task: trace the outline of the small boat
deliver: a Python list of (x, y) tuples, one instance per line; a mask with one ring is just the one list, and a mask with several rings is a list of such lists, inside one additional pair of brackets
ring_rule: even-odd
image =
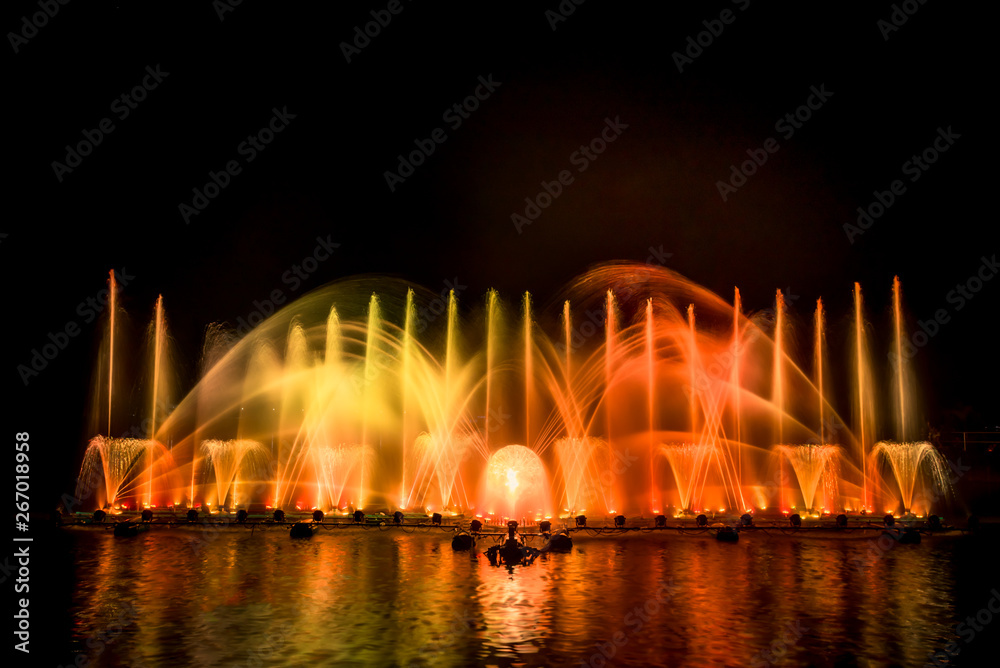
[(311, 538), (314, 532), (314, 524), (309, 522), (295, 522), (290, 529), (290, 537), (295, 538)]
[(454, 536), (452, 540), (452, 549), (455, 551), (467, 551), (473, 549), (475, 546), (475, 540), (473, 536), (466, 532), (462, 531)]
[(716, 540), (723, 542), (737, 542), (739, 539), (739, 533), (735, 528), (719, 523), (712, 526)]
[(149, 531), (149, 524), (145, 522), (137, 522), (123, 521), (115, 523), (114, 528), (114, 536), (119, 537), (132, 537), (137, 535), (141, 532)]
[(915, 528), (887, 528), (882, 533), (889, 536), (901, 544), (921, 544), (921, 533)]
[(561, 529), (554, 534), (542, 534), (547, 540), (540, 549), (539, 552), (568, 552), (572, 551), (573, 543), (571, 538), (567, 529)]

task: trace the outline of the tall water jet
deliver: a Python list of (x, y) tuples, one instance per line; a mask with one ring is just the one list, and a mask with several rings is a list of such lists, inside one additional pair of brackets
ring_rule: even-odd
[(893, 300), (894, 353), (889, 357), (895, 367), (896, 379), (896, 435), (901, 441), (914, 437), (917, 426), (917, 413), (912, 406), (911, 382), (909, 375), (908, 354), (904, 351), (906, 346), (910, 345), (906, 335), (902, 309), (902, 289), (899, 277), (895, 275), (892, 288)]
[(655, 468), (655, 445), (656, 441), (655, 426), (655, 368), (653, 306), (653, 299), (648, 297), (645, 308), (645, 344), (647, 375), (647, 399), (649, 460), (650, 478), (650, 494), (651, 510), (658, 513), (660, 505), (656, 495)]
[(109, 293), (109, 346), (108, 369), (108, 408), (107, 433), (110, 437), (112, 427), (111, 422), (112, 408), (113, 386), (115, 323), (117, 304), (117, 287), (113, 268), (109, 273), (108, 287)]
[[(410, 381), (411, 367), (413, 363), (412, 352), (413, 329), (416, 316), (416, 308), (414, 302), (414, 292), (412, 288), (408, 288), (405, 303), (403, 337), (401, 347), (401, 373), (400, 377), (402, 417), (400, 421), (401, 428), (402, 466), (401, 474), (400, 505), (404, 509), (409, 505), (407, 493), (407, 469), (409, 442), (407, 427), (407, 412), (410, 389)], [(488, 405), (487, 407), (487, 421), (488, 419)]]
[(694, 304), (689, 304), (687, 310), (689, 345), (688, 359), (689, 383), (689, 418), (691, 438), (698, 439), (697, 407), (697, 388), (699, 387), (697, 369), (697, 347), (695, 313)]
[(784, 443), (784, 415), (785, 411), (783, 362), (784, 352), (784, 344), (783, 340), (785, 303), (783, 295), (780, 289), (776, 291), (775, 308), (775, 318), (772, 387), (772, 402), (776, 410), (776, 443)]
[[(369, 398), (373, 390), (373, 382), (375, 373), (376, 351), (381, 319), (379, 299), (376, 294), (372, 293), (369, 303), (366, 337), (364, 367), (364, 385), (362, 393), (362, 435), (361, 446), (368, 446), (369, 410), (370, 412)], [(359, 495), (358, 508), (364, 508), (366, 463), (366, 458), (362, 457), (360, 463)]]
[(496, 289), (489, 289), (487, 296), (486, 329), (486, 401), (484, 421), (484, 443), (487, 451), (489, 447), (489, 436), (492, 429), (490, 423), (492, 392), (497, 340), (499, 335), (499, 297)]
[(901, 284), (898, 276), (894, 276), (892, 288), (893, 296), (894, 330), (895, 330), (897, 385), (898, 394), (897, 396), (899, 415), (898, 433), (900, 437), (905, 439), (906, 435), (904, 431), (906, 423), (906, 413), (902, 357), (902, 344), (901, 299)]
[(855, 281), (854, 286), (855, 321), (854, 326), (856, 368), (856, 384), (859, 452), (862, 465), (862, 491), (861, 508), (871, 510), (871, 501), (869, 493), (868, 450), (867, 446), (871, 431), (868, 425), (871, 415), (868, 384), (869, 378), (864, 331), (863, 304), (860, 283)]
[[(613, 382), (616, 347), (617, 315), (615, 306), (615, 297), (612, 290), (608, 289), (605, 296), (606, 305), (605, 338), (605, 394), (604, 398), (605, 408), (608, 451), (608, 466), (610, 470), (614, 463), (614, 457), (612, 427), (612, 411), (611, 390)], [(615, 512), (614, 486), (608, 489), (607, 499), (608, 509), (611, 514)]]
[(571, 368), (572, 348), (572, 325), (570, 304), (570, 300), (565, 300), (563, 305), (562, 320), (564, 330), (565, 352), (565, 360), (564, 375), (568, 386), (572, 385), (572, 372)]
[(741, 295), (738, 286), (734, 290), (733, 315), (732, 362), (731, 384), (733, 396), (734, 430), (737, 454), (737, 477), (740, 485), (742, 485), (742, 457), (741, 410), (741, 396), (740, 371), (743, 349), (740, 330), (740, 320), (742, 313)]
[(447, 310), (445, 364), (445, 395), (450, 401), (453, 391), (453, 377), (456, 358), (458, 356), (457, 343), (458, 316), (457, 311), (457, 299), (454, 290), (450, 290), (448, 299)]
[(530, 446), (531, 437), (530, 428), (531, 406), (534, 383), (533, 376), (532, 331), (531, 308), (531, 294), (526, 291), (523, 298), (523, 337), (525, 397), (525, 445)]
[(825, 320), (822, 299), (817, 299), (814, 321), (814, 356), (815, 386), (817, 390), (818, 400), (819, 429), (818, 434), (821, 443), (825, 442), (824, 434), (825, 420), (824, 414), (825, 407), (823, 371), (825, 336)]
[(159, 397), (161, 370), (161, 363), (163, 355), (165, 342), (165, 327), (163, 307), (163, 298), (161, 293), (156, 300), (152, 334), (153, 350), (153, 371), (150, 431), (149, 437), (150, 443), (147, 460), (148, 468), (147, 506), (152, 505), (153, 481), (153, 450), (152, 445), (154, 441), (157, 429), (157, 410)]

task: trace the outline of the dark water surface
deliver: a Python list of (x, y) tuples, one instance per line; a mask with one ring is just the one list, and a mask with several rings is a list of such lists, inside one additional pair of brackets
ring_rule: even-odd
[(925, 665), (930, 653), (952, 644), (960, 652), (943, 665), (989, 665), (981, 657), (995, 658), (1000, 621), (987, 622), (979, 632), (959, 622), (986, 609), (998, 584), (994, 541), (968, 536), (925, 538), (921, 545), (894, 545), (873, 553), (874, 538), (807, 538), (753, 533), (730, 545), (702, 536), (656, 535), (578, 539), (572, 554), (553, 554), (512, 572), (450, 548), (450, 534), (350, 529), (324, 530), (308, 540), (292, 540), (284, 530), (229, 529), (209, 534), (195, 528), (157, 529), (133, 538), (116, 538), (103, 529), (63, 529), (63, 566), (72, 572), (67, 619), (63, 664), (84, 654), (92, 665), (151, 666), (581, 666)]

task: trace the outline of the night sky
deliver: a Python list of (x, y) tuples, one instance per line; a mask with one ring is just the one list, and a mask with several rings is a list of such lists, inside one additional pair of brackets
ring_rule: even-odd
[[(904, 3), (912, 16), (884, 1), (844, 6), (812, 3), (580, 4), (552, 1), (521, 6), (418, 2), (238, 5), (119, 2), (68, 3), (38, 29), (25, 25), (39, 5), (22, 1), (6, 7), (8, 211), (0, 240), (5, 276), (9, 431), (30, 431), (46, 468), (35, 484), (53, 500), (70, 489), (86, 440), (87, 391), (103, 325), (77, 306), (101, 291), (111, 268), (130, 276), (122, 301), (138, 330), (162, 292), (187, 388), (191, 386), (206, 324), (243, 318), (276, 288), (294, 298), (336, 279), (363, 273), (394, 275), (438, 292), (457, 279), (473, 305), (490, 286), (509, 300), (530, 289), (540, 309), (552, 308), (561, 288), (595, 263), (617, 259), (660, 262), (728, 298), (739, 285), (747, 312), (770, 307), (777, 287), (792, 293), (791, 317), (805, 329), (816, 297), (823, 297), (829, 315), (831, 363), (842, 363), (854, 281), (861, 281), (880, 359), (885, 361), (892, 277), (901, 276), (910, 332), (943, 308), (948, 319), (913, 357), (929, 417), (938, 424), (975, 429), (996, 424), (998, 355), (993, 331), (1000, 279), (972, 282), (968, 299), (957, 293), (998, 252), (984, 118), (995, 74), (986, 65), (992, 42), (985, 18), (948, 2)], [(44, 369), (22, 378), (35, 350), (72, 323), (80, 330)], [(572, 179), (530, 225), (517, 225), (528, 204), (565, 170)], [(231, 161), (238, 170), (198, 214), (182, 211)], [(317, 237), (339, 245), (307, 275), (287, 274), (318, 247)], [(755, 154), (761, 162), (737, 189), (721, 194), (719, 184)], [(844, 230), (878, 199), (895, 200), (864, 230)], [(399, 160), (431, 140), (435, 149), (399, 181)], [(79, 160), (66, 154), (101, 129), (113, 128)], [(615, 138), (593, 160), (578, 151), (602, 133)], [(257, 149), (247, 141), (270, 123), (282, 129)], [(388, 24), (360, 39), (354, 28), (376, 30), (372, 11)]]

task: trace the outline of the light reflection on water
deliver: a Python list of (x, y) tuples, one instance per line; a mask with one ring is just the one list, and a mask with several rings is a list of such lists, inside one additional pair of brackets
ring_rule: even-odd
[(77, 585), (73, 598), (74, 646), (97, 665), (404, 666), (528, 665), (604, 665), (604, 655), (614, 654), (608, 665), (762, 665), (775, 658), (785, 665), (924, 665), (929, 652), (954, 639), (959, 589), (974, 589), (969, 606), (985, 604), (991, 584), (959, 581), (973, 551), (962, 547), (967, 538), (932, 538), (919, 545), (897, 545), (869, 563), (867, 539), (809, 539), (751, 534), (730, 545), (704, 537), (664, 535), (578, 540), (572, 553), (548, 555), (512, 573), (450, 548), (450, 534), (348, 529), (320, 531), (310, 540), (291, 540), (285, 531), (232, 529), (212, 535), (183, 528), (154, 530), (131, 539), (114, 538), (108, 531), (71, 529)]

